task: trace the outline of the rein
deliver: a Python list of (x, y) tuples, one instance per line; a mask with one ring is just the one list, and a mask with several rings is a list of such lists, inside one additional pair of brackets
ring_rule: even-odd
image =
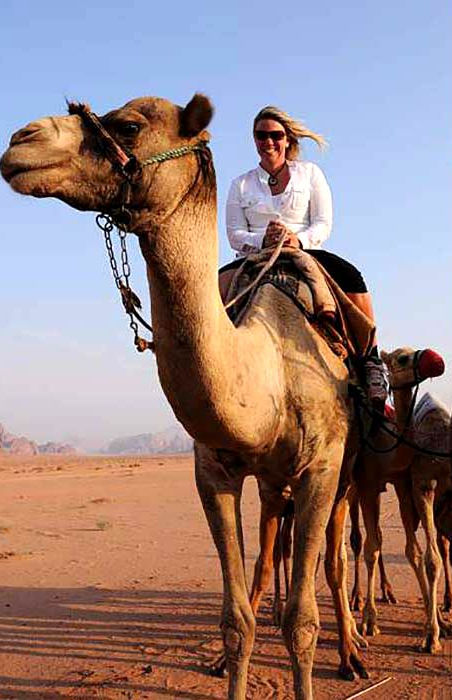
[[(88, 105), (81, 103), (67, 102), (69, 114), (78, 115), (96, 137), (101, 151), (123, 178), (123, 183), (121, 188), (119, 208), (108, 212), (102, 212), (96, 216), (96, 224), (103, 232), (111, 269), (116, 286), (119, 290), (124, 308), (130, 319), (129, 325), (134, 334), (134, 344), (139, 352), (149, 349), (155, 353), (154, 341), (149, 341), (139, 336), (137, 320), (153, 335), (153, 329), (143, 318), (137, 309), (141, 310), (142, 306), (139, 298), (133, 291), (129, 284), (130, 271), (126, 243), (126, 236), (130, 229), (132, 217), (129, 207), (133, 185), (142, 177), (142, 169), (147, 166), (182, 157), (190, 153), (199, 152), (205, 153), (208, 149), (206, 140), (201, 140), (193, 144), (174, 148), (154, 155), (142, 161), (118, 143), (105, 128), (97, 115), (91, 111)], [(115, 226), (120, 240), (121, 260), (121, 274), (119, 271), (111, 236)]]
[[(411, 400), (407, 418), (402, 431), (398, 432), (387, 426), (388, 419), (382, 420), (382, 414), (369, 406), (365, 398), (362, 389), (353, 385), (349, 385), (349, 392), (354, 401), (358, 422), (359, 433), (361, 442), (373, 452), (377, 454), (384, 454), (392, 452), (400, 445), (404, 445), (419, 453), (429, 456), (443, 458), (452, 458), (452, 450), (446, 451), (438, 451), (422, 447), (406, 437), (405, 436), (413, 415), (419, 388), (420, 380), (415, 383), (415, 390)], [(387, 448), (379, 448), (370, 442), (369, 435), (364, 435), (364, 428), (361, 411), (360, 409), (364, 409), (368, 416), (378, 421), (378, 428), (387, 434), (394, 438), (394, 444)], [(418, 374), (415, 378), (419, 379)]]

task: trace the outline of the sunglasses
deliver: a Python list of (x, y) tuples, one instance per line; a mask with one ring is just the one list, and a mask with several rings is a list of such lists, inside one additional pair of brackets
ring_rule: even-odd
[(286, 135), (285, 131), (274, 131), (256, 130), (254, 133), (257, 140), (260, 141), (264, 141), (269, 138), (273, 141), (279, 141), (283, 140)]

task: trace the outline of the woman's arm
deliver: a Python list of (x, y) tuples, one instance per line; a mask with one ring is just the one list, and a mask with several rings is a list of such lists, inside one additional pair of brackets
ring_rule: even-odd
[(240, 253), (245, 255), (250, 253), (259, 251), (261, 248), (265, 232), (251, 232), (248, 228), (248, 224), (243, 207), (241, 205), (239, 180), (233, 180), (230, 188), (226, 206), (226, 225), (229, 242), (232, 248)]
[(310, 226), (303, 233), (303, 238), (307, 237), (312, 248), (319, 248), (321, 245), (330, 235), (332, 227), (332, 200), (331, 191), (327, 181), (322, 171), (316, 164), (312, 164), (311, 176), (310, 205)]

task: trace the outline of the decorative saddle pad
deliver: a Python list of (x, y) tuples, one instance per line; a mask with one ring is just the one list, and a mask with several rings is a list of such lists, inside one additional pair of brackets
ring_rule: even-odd
[[(427, 392), (420, 398), (415, 407), (413, 415), (413, 423), (415, 431), (416, 442), (419, 446), (435, 450), (446, 451), (449, 449), (449, 419), (450, 413), (446, 406), (440, 401)], [(437, 412), (437, 420), (426, 420), (433, 412)]]
[[(349, 356), (352, 362), (357, 358), (365, 357), (373, 346), (375, 327), (371, 320), (352, 302), (320, 264), (314, 258), (304, 251), (291, 248), (283, 248), (281, 254), (275, 264), (265, 274), (256, 286), (228, 310), (232, 319), (237, 325), (259, 287), (264, 284), (271, 284), (289, 296), (321, 335), (325, 338), (334, 352), (344, 359)], [(228, 294), (228, 300), (233, 299), (255, 279), (271, 255), (271, 250), (264, 250), (259, 253), (250, 255), (225, 267), (236, 269)]]

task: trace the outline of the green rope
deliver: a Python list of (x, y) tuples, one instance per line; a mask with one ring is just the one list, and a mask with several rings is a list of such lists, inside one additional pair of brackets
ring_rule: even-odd
[(159, 163), (172, 159), (178, 158), (187, 154), (191, 152), (204, 150), (206, 142), (202, 141), (190, 146), (184, 146), (176, 148), (163, 152), (152, 157), (146, 160), (141, 162), (142, 167), (150, 164)]

